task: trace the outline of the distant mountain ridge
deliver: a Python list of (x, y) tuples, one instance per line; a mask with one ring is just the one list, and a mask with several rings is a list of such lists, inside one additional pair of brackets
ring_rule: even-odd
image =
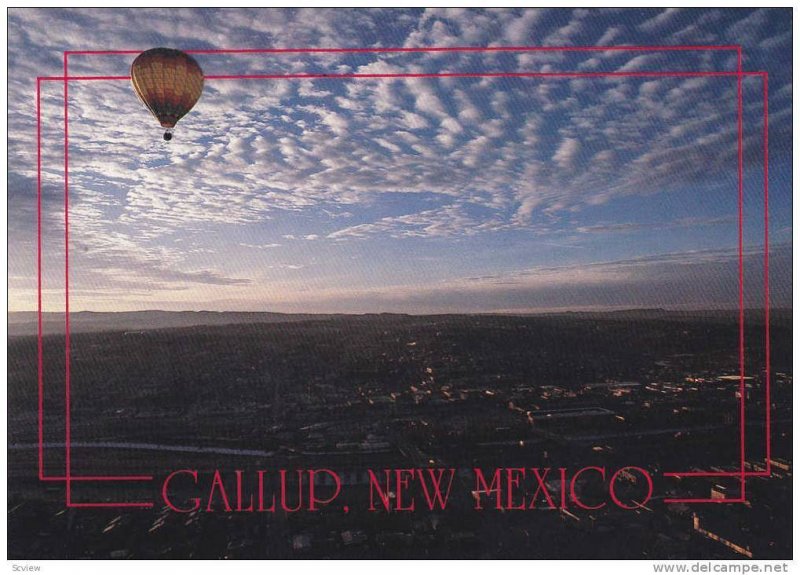
[[(124, 312), (99, 312), (83, 311), (70, 313), (70, 333), (84, 333), (110, 331), (139, 331), (188, 327), (264, 323), (285, 323), (342, 318), (399, 317), (412, 317), (411, 314), (391, 313), (341, 314), (300, 314), (269, 312), (166, 311), (158, 310)], [(433, 317), (466, 315), (479, 316), (556, 317), (561, 316), (594, 320), (647, 320), (651, 319), (674, 320), (694, 319), (731, 321), (738, 319), (738, 310), (700, 310), (631, 309), (627, 310), (520, 313), (450, 314), (424, 314)], [(38, 334), (37, 312), (9, 312), (8, 317), (8, 336), (29, 336)], [(43, 334), (64, 334), (65, 318), (63, 312), (45, 312), (43, 316)], [(771, 322), (791, 323), (792, 309), (773, 309), (771, 313)], [(746, 321), (763, 321), (763, 310), (745, 310)]]
[[(70, 313), (70, 333), (79, 333), (110, 331), (135, 331), (200, 326), (209, 326), (251, 323), (272, 323), (301, 321), (334, 317), (336, 315), (292, 314), (265, 312), (162, 311), (156, 310), (130, 312), (98, 312), (84, 311)], [(38, 334), (37, 316), (36, 312), (13, 312), (8, 314), (9, 336), (34, 335)], [(43, 334), (57, 334), (64, 333), (65, 317), (63, 312), (43, 312)]]

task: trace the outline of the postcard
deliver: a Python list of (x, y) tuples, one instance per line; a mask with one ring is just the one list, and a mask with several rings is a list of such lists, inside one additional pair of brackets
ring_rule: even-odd
[(33, 570), (45, 560), (160, 559), (446, 559), (768, 561), (775, 572), (792, 556), (792, 13), (790, 8), (489, 9), (10, 8), (8, 14), (8, 223), (7, 554), (17, 571)]

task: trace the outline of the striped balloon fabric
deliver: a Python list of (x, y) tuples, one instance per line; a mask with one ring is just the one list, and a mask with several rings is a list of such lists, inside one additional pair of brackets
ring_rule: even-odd
[(181, 118), (189, 112), (199, 99), (204, 85), (204, 78), (202, 70), (196, 61), (189, 55), (179, 50), (164, 48), (155, 48), (141, 53), (134, 61), (131, 68), (131, 77), (134, 88), (138, 96), (164, 128), (171, 130)]

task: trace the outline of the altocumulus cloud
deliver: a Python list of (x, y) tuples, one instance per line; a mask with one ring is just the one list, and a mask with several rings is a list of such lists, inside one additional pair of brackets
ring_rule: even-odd
[[(203, 287), (230, 287), (251, 309), (287, 301), (281, 291), (295, 281), (345, 292), (356, 288), (313, 260), (320, 249), (344, 261), (363, 252), (360, 242), (378, 242), (387, 261), (409, 252), (407, 242), (450, 242), (437, 257), (453, 269), (449, 284), (474, 272), (492, 276), (492, 264), (452, 264), (451, 253), (465, 242), (487, 251), (529, 237), (581, 245), (592, 235), (642, 231), (647, 227), (629, 207), (598, 222), (593, 210), (638, 197), (668, 199), (691, 188), (699, 192), (736, 182), (736, 88), (727, 78), (533, 80), (504, 78), (339, 81), (338, 79), (210, 82), (196, 110), (181, 122), (176, 139), (167, 146), (157, 140), (158, 130), (124, 81), (70, 85), (70, 222), (76, 281), (134, 308), (164, 300), (165, 292), (182, 291), (188, 307)], [(675, 10), (306, 10), (12, 9), (9, 14), (9, 210), (18, 216), (10, 220), (12, 298), (21, 309), (32, 305), (35, 282), (33, 244), (36, 158), (34, 92), (36, 75), (60, 75), (62, 49), (124, 49), (168, 45), (186, 48), (321, 46), (455, 46), (743, 43), (747, 68), (770, 70), (773, 161), (788, 157), (791, 119), (791, 72), (772, 64), (791, 43), (791, 33), (780, 11)], [(734, 70), (736, 57), (729, 53), (644, 54), (601, 50), (587, 53), (496, 54), (492, 53), (264, 56), (199, 56), (209, 73), (317, 72), (566, 71)], [(47, 120), (43, 136), (45, 242), (56, 254), (63, 231), (60, 161), (62, 87), (45, 82), (41, 107)], [(744, 82), (745, 156), (748, 171), (760, 162), (760, 83), (749, 78)], [(73, 57), (70, 64), (74, 74), (125, 74), (131, 57)], [(610, 287), (620, 278), (587, 270), (572, 274), (572, 285), (595, 285), (598, 276)], [(648, 227), (675, 238), (687, 214), (664, 213), (664, 224)], [(725, 212), (697, 216), (709, 230), (733, 217), (734, 204)], [(263, 286), (262, 269), (276, 270), (275, 285)], [(524, 270), (531, 260), (523, 256), (503, 269)], [(384, 269), (389, 294), (400, 279)], [(91, 289), (75, 304), (92, 308)], [(487, 296), (471, 307), (496, 307)], [(609, 251), (604, 260), (617, 262), (622, 252)], [(634, 305), (641, 292), (628, 291)]]

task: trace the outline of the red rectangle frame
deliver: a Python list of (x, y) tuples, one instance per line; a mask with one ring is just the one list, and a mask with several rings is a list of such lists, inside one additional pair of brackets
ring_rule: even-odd
[[(738, 148), (739, 264), (740, 448), (740, 470), (733, 472), (709, 472), (705, 471), (665, 472), (667, 477), (739, 477), (741, 487), (740, 497), (733, 499), (664, 499), (668, 503), (746, 503), (745, 486), (747, 477), (771, 475), (769, 294), (768, 161), (768, 74), (764, 72), (743, 72), (742, 67), (742, 47), (737, 45), (713, 46), (577, 46), (555, 47), (530, 46), (510, 47), (379, 48), (217, 49), (185, 51), (192, 54), (264, 54), (450, 52), (551, 52), (628, 51), (691, 51), (728, 50), (737, 52), (737, 70), (733, 72), (512, 72), (477, 73), (443, 72), (439, 73), (293, 74), (209, 75), (206, 80), (408, 78), (506, 77), (533, 78), (677, 77), (737, 77), (737, 144)], [(69, 76), (69, 55), (107, 55), (140, 54), (139, 50), (89, 50), (83, 51), (64, 51), (63, 56), (64, 68), (62, 77), (37, 77), (36, 85), (37, 131), (37, 291), (38, 316), (39, 452), (38, 457), (39, 479), (43, 481), (64, 481), (66, 485), (66, 507), (153, 507), (153, 502), (72, 502), (72, 481), (151, 481), (153, 476), (72, 476), (71, 471), (69, 279), (69, 81), (116, 81), (129, 80), (130, 76)], [(63, 477), (46, 476), (44, 472), (43, 421), (42, 273), (41, 166), (41, 84), (45, 81), (64, 82), (64, 166), (65, 256), (65, 430), (66, 473)], [(766, 467), (764, 471), (748, 471), (745, 466), (744, 319), (743, 278), (743, 134), (742, 85), (743, 77), (761, 77), (763, 88), (763, 147), (764, 229), (764, 290), (766, 341), (765, 393)]]

